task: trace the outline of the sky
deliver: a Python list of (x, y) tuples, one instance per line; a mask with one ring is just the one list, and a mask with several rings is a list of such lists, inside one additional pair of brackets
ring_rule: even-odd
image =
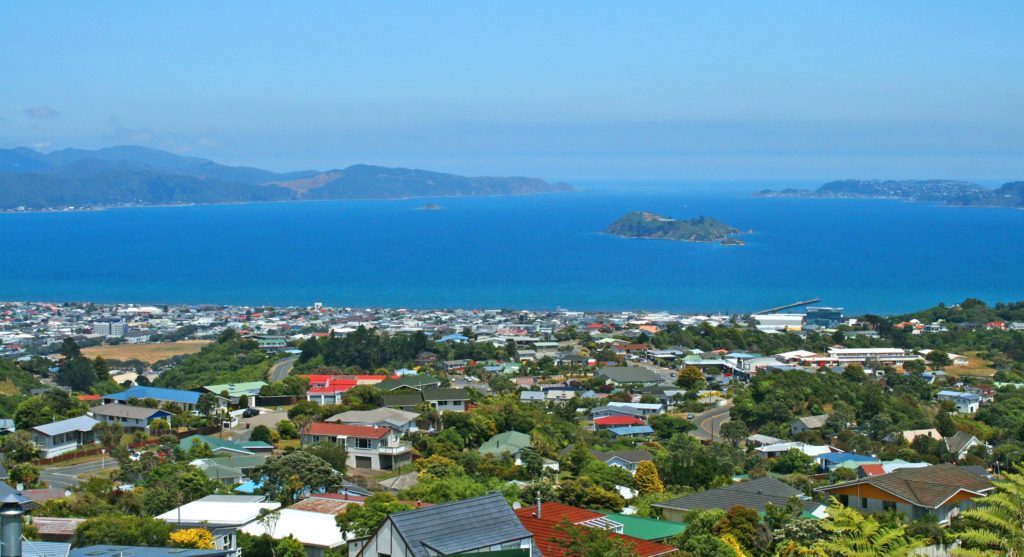
[(155, 2), (0, 2), (0, 147), (30, 146), (44, 151), (136, 143), (235, 164), (281, 170), (341, 168), (358, 163), (414, 167), (476, 175), (525, 175), (568, 180), (804, 180), (846, 178), (955, 178), (997, 181), (1024, 177), (1024, 2), (863, 1), (851, 2), (595, 2), (577, 2)]

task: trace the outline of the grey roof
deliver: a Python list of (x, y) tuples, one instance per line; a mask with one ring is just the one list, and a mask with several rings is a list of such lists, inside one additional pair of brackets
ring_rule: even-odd
[[(654, 506), (687, 511), (713, 509), (729, 510), (737, 506), (749, 508), (756, 511), (763, 512), (769, 503), (778, 506), (784, 506), (791, 497), (802, 497), (802, 492), (772, 477), (766, 477), (735, 484), (727, 487), (709, 490), (654, 504)], [(812, 512), (822, 505), (812, 501), (801, 501), (805, 511)]]
[[(524, 528), (512, 509), (500, 493), (492, 493), (487, 495), (439, 505), (392, 514), (389, 518), (407, 544), (414, 557), (426, 557), (430, 549), (437, 554), (448, 555), (522, 539), (532, 538), (532, 534)], [(473, 527), (474, 524), (487, 527)]]
[(108, 416), (113, 417), (122, 417), (132, 419), (144, 420), (149, 418), (155, 414), (160, 413), (169, 415), (168, 412), (156, 408), (152, 408), (122, 404), (106, 404), (90, 408), (90, 412), (94, 415)]
[(957, 431), (957, 433), (950, 437), (946, 437), (944, 440), (948, 451), (953, 454), (959, 454), (971, 441), (975, 439), (975, 436), (965, 431)]
[(590, 451), (593, 456), (607, 463), (607, 461), (617, 457), (631, 463), (638, 463), (644, 461), (653, 461), (653, 457), (651, 453), (646, 450), (640, 449), (636, 450), (623, 450), (604, 452), (593, 450)]
[(365, 424), (370, 425), (382, 423), (386, 423), (396, 427), (400, 427), (413, 421), (419, 416), (419, 414), (392, 408), (384, 408), (362, 411), (355, 410), (339, 413), (324, 421), (331, 422), (354, 424)]
[(826, 413), (821, 415), (818, 415), (799, 417), (794, 420), (800, 422), (806, 429), (817, 429), (825, 426), (829, 417)]
[(599, 369), (595, 374), (604, 377), (617, 383), (655, 383), (662, 382), (663, 378), (657, 373), (646, 368), (633, 366), (625, 367), (614, 367), (610, 366)]
[(96, 545), (77, 548), (71, 551), (70, 557), (218, 557), (232, 555), (237, 550), (231, 549), (218, 550), (214, 549), (189, 549), (154, 547), (122, 546), (112, 545)]
[(422, 403), (423, 403), (423, 395), (419, 392), (414, 392), (412, 393), (394, 393), (384, 394), (382, 398), (385, 406), (394, 407), (414, 407)]
[(88, 416), (80, 416), (76, 417), (33, 427), (32, 429), (45, 435), (52, 436), (70, 432), (81, 431), (91, 431), (99, 422), (93, 418)]

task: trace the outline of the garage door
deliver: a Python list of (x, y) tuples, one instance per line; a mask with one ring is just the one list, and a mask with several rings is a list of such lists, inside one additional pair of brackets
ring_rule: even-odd
[(370, 469), (372, 466), (372, 461), (371, 457), (361, 456), (355, 456), (355, 467), (362, 469)]

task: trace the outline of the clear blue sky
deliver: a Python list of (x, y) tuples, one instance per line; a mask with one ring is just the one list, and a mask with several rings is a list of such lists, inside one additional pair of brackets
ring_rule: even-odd
[(224, 162), (282, 169), (342, 167), (357, 162), (418, 167), (472, 174), (518, 174), (567, 179), (751, 179), (869, 177), (1024, 179), (1024, 1), (998, 2), (422, 2), (5, 2), (0, 5), (0, 147), (27, 145), (45, 150), (137, 143), (208, 157)]

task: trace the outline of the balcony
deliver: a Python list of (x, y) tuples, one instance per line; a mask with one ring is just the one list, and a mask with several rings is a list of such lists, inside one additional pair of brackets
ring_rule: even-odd
[(390, 446), (378, 446), (374, 448), (365, 448), (354, 446), (350, 446), (346, 447), (348, 451), (354, 454), (367, 454), (390, 455), (394, 455), (403, 454), (412, 450), (412, 444), (404, 441)]

